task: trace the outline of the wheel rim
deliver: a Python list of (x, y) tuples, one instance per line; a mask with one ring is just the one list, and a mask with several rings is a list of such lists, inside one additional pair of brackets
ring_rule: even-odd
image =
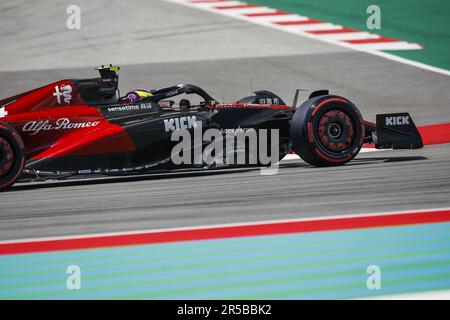
[(354, 140), (356, 134), (354, 125), (350, 117), (345, 112), (338, 110), (329, 110), (320, 117), (318, 121), (318, 140), (323, 148), (334, 153), (339, 153), (348, 150), (351, 146)]
[(1, 137), (0, 138), (0, 177), (4, 176), (5, 175), (10, 171), (13, 166), (14, 160), (14, 153), (13, 149), (10, 144), (7, 140)]

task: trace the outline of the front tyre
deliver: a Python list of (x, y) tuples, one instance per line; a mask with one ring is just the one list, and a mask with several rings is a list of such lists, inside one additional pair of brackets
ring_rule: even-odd
[(23, 142), (20, 136), (14, 128), (4, 123), (0, 122), (0, 191), (6, 189), (14, 184), (22, 173), (25, 162), (25, 150)]
[(293, 117), (291, 125), (291, 136), (294, 151), (305, 161), (310, 164), (316, 166), (327, 166), (342, 165), (353, 159), (359, 152), (363, 143), (364, 133), (364, 126), (362, 117), (359, 111), (353, 103), (346, 99), (338, 96), (332, 96), (326, 95), (312, 98), (303, 103), (296, 111)]

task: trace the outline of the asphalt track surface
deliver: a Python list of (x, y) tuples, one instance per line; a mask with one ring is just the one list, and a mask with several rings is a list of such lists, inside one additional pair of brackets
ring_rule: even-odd
[[(376, 113), (410, 111), (417, 125), (449, 122), (450, 81), (449, 77), (373, 56), (166, 2), (154, 0), (138, 1), (133, 5), (123, 2), (81, 1), (83, 19), (81, 31), (65, 30), (65, 8), (71, 3), (62, 1), (48, 1), (45, 5), (30, 1), (5, 1), (0, 4), (0, 39), (3, 44), (0, 54), (0, 97), (6, 97), (58, 79), (96, 76), (91, 67), (103, 63), (121, 64), (120, 82), (123, 92), (138, 87), (154, 88), (177, 83), (194, 83), (203, 87), (219, 100), (232, 101), (249, 94), (251, 78), (254, 89), (269, 89), (277, 93), (289, 103), (296, 88), (314, 89), (327, 88), (352, 100), (368, 120), (373, 120)], [(347, 166), (331, 168), (313, 168), (298, 160), (283, 162), (278, 175), (261, 177), (259, 169), (184, 173), (98, 180), (19, 184), (10, 191), (0, 194), (0, 240), (202, 225), (345, 214), (450, 207), (450, 145), (436, 145), (413, 151), (388, 151), (362, 154)]]

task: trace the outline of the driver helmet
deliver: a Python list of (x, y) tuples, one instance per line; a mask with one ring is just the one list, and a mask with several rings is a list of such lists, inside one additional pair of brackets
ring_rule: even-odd
[(145, 98), (149, 97), (153, 95), (150, 91), (142, 89), (138, 89), (130, 92), (124, 97), (123, 102), (130, 103), (137, 102)]

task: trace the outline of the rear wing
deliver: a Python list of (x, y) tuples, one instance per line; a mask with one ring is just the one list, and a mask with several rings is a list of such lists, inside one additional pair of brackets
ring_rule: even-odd
[(417, 149), (423, 147), (423, 142), (419, 132), (412, 119), (409, 113), (393, 113), (391, 114), (378, 114), (376, 117), (376, 129), (375, 134), (376, 138), (374, 140), (376, 149)]

